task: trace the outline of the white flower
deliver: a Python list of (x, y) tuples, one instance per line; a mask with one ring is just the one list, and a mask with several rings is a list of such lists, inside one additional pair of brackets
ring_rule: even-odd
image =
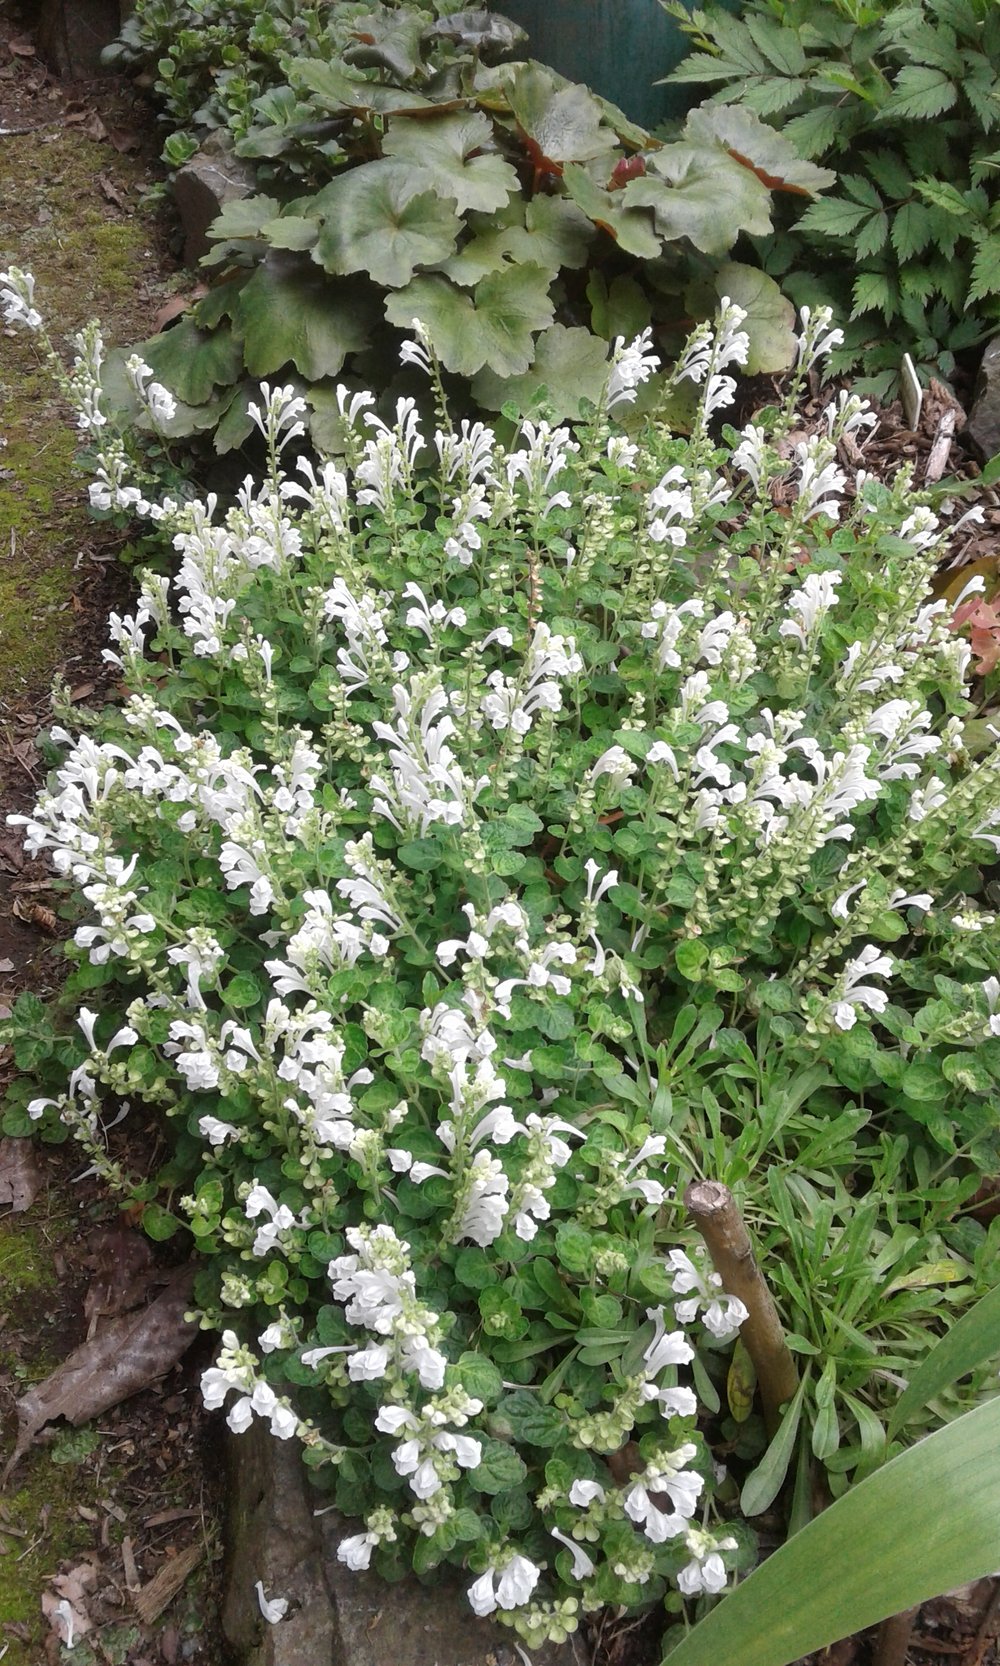
[(497, 1607), (509, 1611), (528, 1602), (542, 1571), (526, 1557), (515, 1554), (508, 1560), (498, 1578), (498, 1569), (489, 1569), (468, 1590), (469, 1601), (477, 1616), (483, 1617), (495, 1611)]
[(289, 1606), (288, 1598), (278, 1597), (270, 1600), (266, 1598), (263, 1582), (258, 1579), (254, 1588), (256, 1593), (261, 1614), (267, 1622), (273, 1625), (285, 1619)]
[(369, 1568), (373, 1548), (378, 1544), (378, 1537), (370, 1533), (364, 1533), (351, 1536), (340, 1541), (337, 1550), (337, 1558), (352, 1571), (363, 1571)]
[(730, 1536), (715, 1540), (710, 1533), (690, 1527), (684, 1539), (692, 1558), (677, 1575), (677, 1585), (683, 1595), (690, 1596), (706, 1593), (716, 1595), (725, 1588), (727, 1577), (725, 1566), (719, 1551), (737, 1549), (737, 1540)]
[(846, 1031), (853, 1027), (857, 1019), (857, 1008), (863, 1007), (878, 1015), (884, 1012), (888, 1003), (888, 994), (872, 985), (861, 981), (864, 977), (889, 976), (894, 970), (894, 961), (888, 956), (882, 955), (874, 945), (866, 945), (857, 956), (847, 962), (842, 972), (835, 995), (829, 1004), (828, 1010), (837, 1027)]
[(578, 1580), (583, 1580), (592, 1576), (595, 1570), (595, 1564), (591, 1558), (578, 1543), (557, 1528), (551, 1530), (551, 1536), (556, 1539), (570, 1551), (573, 1558), (572, 1577)]
[(636, 769), (636, 763), (624, 750), (621, 746), (614, 745), (601, 754), (589, 771), (589, 780), (594, 783), (602, 776), (608, 776), (611, 792), (617, 793), (630, 784)]
[(796, 637), (804, 650), (809, 647), (816, 627), (837, 600), (837, 588), (842, 581), (841, 573), (829, 572), (810, 573), (800, 589), (792, 593), (788, 600), (788, 611), (797, 617), (785, 619), (779, 627), (779, 635)]
[(673, 1273), (672, 1286), (675, 1295), (688, 1296), (694, 1291), (692, 1299), (675, 1303), (675, 1315), (682, 1324), (691, 1322), (702, 1307), (702, 1321), (708, 1331), (718, 1340), (729, 1340), (748, 1318), (748, 1310), (739, 1299), (722, 1291), (722, 1280), (718, 1272), (707, 1273), (682, 1250), (674, 1248), (665, 1258)]
[(595, 1501), (604, 1502), (606, 1495), (605, 1490), (599, 1482), (585, 1479), (578, 1479), (573, 1482), (569, 1492), (569, 1501), (573, 1504), (580, 1507), (586, 1507)]
[(639, 386), (647, 381), (660, 365), (660, 358), (651, 351), (652, 328), (648, 327), (626, 347), (624, 336), (616, 338), (612, 351), (612, 365), (607, 384), (605, 406), (609, 414), (620, 404), (634, 404)]

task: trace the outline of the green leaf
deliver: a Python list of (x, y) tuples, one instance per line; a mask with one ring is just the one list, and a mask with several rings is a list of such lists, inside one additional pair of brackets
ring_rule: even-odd
[(572, 200), (594, 225), (606, 232), (624, 252), (642, 259), (654, 259), (661, 253), (660, 242), (654, 230), (651, 216), (642, 209), (623, 206), (620, 192), (611, 193), (600, 186), (582, 166), (568, 163), (563, 170), (563, 183)]
[(601, 270), (595, 267), (590, 273), (587, 286), (587, 298), (591, 306), (591, 329), (610, 343), (620, 336), (630, 342), (650, 324), (652, 315), (648, 296), (634, 277), (623, 275), (616, 276), (609, 287)]
[(931, 119), (956, 104), (958, 95), (956, 87), (944, 71), (924, 65), (907, 65), (899, 71), (892, 92), (879, 114), (882, 120), (893, 121), (902, 118)]
[(783, 1485), (793, 1453), (808, 1380), (805, 1374), (792, 1400), (783, 1409), (782, 1420), (763, 1457), (744, 1484), (740, 1499), (740, 1506), (745, 1515), (758, 1515), (771, 1504)]
[(184, 1222), (156, 1203), (148, 1203), (142, 1212), (142, 1227), (148, 1237), (157, 1242), (166, 1241), (182, 1229)]
[(834, 237), (845, 237), (850, 235), (865, 217), (865, 210), (855, 203), (836, 197), (828, 197), (809, 206), (797, 223), (797, 230), (815, 232)]
[(261, 237), (263, 227), (280, 213), (281, 204), (277, 199), (266, 195), (254, 195), (230, 200), (224, 206), (208, 228), (208, 236), (213, 242), (255, 240)]
[(478, 1491), (489, 1494), (496, 1494), (518, 1487), (527, 1473), (526, 1465), (510, 1446), (500, 1441), (489, 1439), (482, 1442), (482, 1457), (479, 1465), (468, 1472), (470, 1482)]
[(618, 149), (616, 134), (603, 122), (604, 111), (600, 103), (584, 85), (561, 83), (555, 75), (540, 64), (529, 63), (517, 68), (506, 87), (509, 105), (523, 132), (537, 149), (540, 163), (585, 162)]
[(785, 137), (803, 157), (813, 158), (824, 155), (835, 146), (843, 128), (844, 117), (837, 105), (819, 104), (814, 108), (783, 121), (782, 128)]
[(993, 1573), (998, 1561), (997, 1521), (1000, 1516), (1000, 1397), (964, 1415), (899, 1456), (846, 1493), (775, 1552), (682, 1639), (669, 1656), (670, 1666), (717, 1666), (718, 1661), (739, 1661), (741, 1666), (784, 1666), (952, 1588)]
[(531, 1446), (556, 1448), (567, 1435), (566, 1416), (555, 1408), (545, 1404), (531, 1390), (523, 1389), (506, 1395), (497, 1405), (497, 1415), (510, 1425), (514, 1441)]
[(929, 212), (924, 205), (914, 200), (902, 205), (893, 216), (891, 231), (891, 240), (898, 259), (903, 263), (923, 251), (931, 240), (932, 230)]
[(855, 253), (859, 260), (866, 259), (878, 253), (884, 246), (887, 240), (889, 231), (889, 217), (885, 212), (880, 210), (868, 217), (855, 235)]
[(968, 304), (996, 295), (1000, 289), (1000, 235), (993, 235), (980, 241), (973, 259), (971, 277), (967, 297)]
[(491, 213), (502, 208), (519, 186), (516, 170), (499, 155), (488, 153), (493, 143), (493, 124), (479, 111), (444, 113), (434, 120), (394, 118), (382, 140), (383, 155), (405, 163), (413, 175), (417, 191), (432, 191), (454, 200), (461, 215), (471, 210)]
[(721, 146), (675, 143), (652, 154), (644, 177), (631, 180), (620, 194), (627, 207), (652, 208), (657, 232), (671, 242), (687, 237), (701, 252), (714, 255), (727, 253), (741, 232), (765, 236), (771, 229), (769, 191), (751, 170), (734, 161)]
[(447, 258), (454, 250), (462, 225), (450, 200), (419, 188), (414, 170), (401, 163), (388, 160), (373, 162), (337, 177), (315, 199), (323, 214), (323, 225), (312, 257), (328, 271), (339, 275), (365, 271), (375, 283), (396, 289), (407, 283), (418, 266), (432, 266)]
[(486, 366), (505, 378), (527, 371), (534, 357), (534, 332), (551, 323), (555, 306), (548, 293), (550, 275), (538, 266), (512, 266), (488, 275), (475, 286), (471, 297), (437, 274), (422, 275), (386, 300), (386, 317), (401, 328), (408, 328), (415, 316), (426, 326), (435, 349), (447, 369), (470, 377)]
[(718, 105), (706, 104), (689, 112), (684, 129), (684, 138), (695, 144), (718, 144), (760, 180), (770, 190), (788, 191), (798, 195), (813, 195), (836, 184), (837, 174), (803, 159), (787, 138), (740, 105)]
[(880, 310), (888, 323), (898, 310), (890, 280), (879, 273), (867, 273), (861, 272), (856, 280), (853, 293), (853, 309), (851, 317), (855, 318), (869, 311)]
[(236, 381), (242, 372), (242, 347), (228, 327), (220, 326), (210, 333), (202, 332), (190, 318), (182, 318), (177, 324), (141, 344), (137, 350), (167, 388), (186, 404), (193, 406), (206, 404), (217, 386), (226, 386)]
[(339, 373), (348, 355), (365, 347), (378, 320), (378, 305), (368, 286), (357, 280), (332, 280), (309, 262), (279, 252), (269, 255), (243, 288), (234, 308), (234, 327), (243, 337), (246, 368), (255, 377), (270, 375), (291, 361), (309, 382)]
[(720, 297), (727, 295), (748, 313), (742, 327), (749, 334), (750, 346), (745, 371), (747, 375), (776, 373), (791, 367), (795, 353), (795, 312), (791, 302), (786, 299), (774, 279), (758, 269), (736, 262), (725, 262), (719, 267), (714, 280), (716, 291)]
[(239, 972), (224, 987), (223, 996), (226, 1003), (238, 1009), (248, 1008), (257, 1004), (262, 998), (262, 989), (260, 984), (249, 972)]
[(503, 379), (488, 367), (479, 372), (471, 386), (475, 401), (491, 410), (499, 410), (510, 400), (525, 412), (530, 411), (543, 388), (545, 406), (557, 418), (578, 418), (582, 413), (582, 401), (598, 404), (608, 376), (607, 348), (603, 340), (586, 329), (554, 324), (536, 338), (534, 359), (529, 370), (518, 376)]
[(919, 1410), (944, 1389), (984, 1362), (1000, 1354), (1000, 1285), (980, 1299), (958, 1319), (945, 1336), (941, 1338), (920, 1363), (893, 1409), (888, 1424), (889, 1439), (902, 1428), (914, 1412)]

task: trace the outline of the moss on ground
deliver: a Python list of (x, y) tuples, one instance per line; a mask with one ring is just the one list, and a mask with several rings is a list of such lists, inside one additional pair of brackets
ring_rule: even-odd
[[(139, 206), (140, 193), (149, 184), (145, 165), (66, 127), (55, 132), (8, 136), (0, 148), (0, 268), (12, 263), (35, 273), (37, 302), (58, 348), (65, 348), (74, 332), (96, 316), (109, 342), (128, 342), (148, 335), (164, 287), (154, 213)], [(57, 670), (65, 668), (78, 627), (76, 595), (89, 576), (80, 559), (94, 546), (96, 529), (88, 515), (84, 476), (73, 465), (77, 437), (67, 410), (55, 392), (35, 339), (22, 330), (7, 327), (0, 334), (0, 702), (9, 707), (44, 693)]]

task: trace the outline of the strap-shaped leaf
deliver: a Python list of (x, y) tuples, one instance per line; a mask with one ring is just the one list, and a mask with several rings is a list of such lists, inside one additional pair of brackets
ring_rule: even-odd
[(993, 1572), (1000, 1566), (1000, 1401), (999, 1397), (975, 1409), (909, 1449), (845, 1494), (774, 1553), (692, 1630), (667, 1657), (671, 1666), (714, 1666), (731, 1661), (743, 1666), (782, 1666), (945, 1591)]
[(888, 1428), (890, 1438), (902, 1428), (914, 1412), (919, 1410), (944, 1389), (987, 1360), (1000, 1355), (1000, 1285), (984, 1296), (963, 1314), (922, 1360), (892, 1411)]

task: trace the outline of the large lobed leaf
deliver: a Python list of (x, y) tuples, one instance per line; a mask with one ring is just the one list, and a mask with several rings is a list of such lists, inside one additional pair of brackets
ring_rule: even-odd
[(489, 213), (502, 208), (519, 186), (516, 170), (498, 154), (487, 154), (493, 143), (492, 124), (478, 111), (464, 111), (442, 115), (433, 120), (394, 118), (381, 142), (384, 155), (405, 163), (413, 173), (419, 191), (434, 191), (453, 200), (460, 214), (473, 210)]
[(402, 328), (409, 328), (412, 320), (418, 317), (427, 329), (435, 349), (448, 371), (471, 377), (486, 365), (502, 377), (516, 376), (530, 368), (534, 354), (534, 332), (552, 323), (555, 307), (548, 293), (550, 276), (542, 267), (522, 264), (491, 273), (476, 284), (470, 296), (436, 273), (419, 276), (404, 288), (386, 299), (386, 317)]
[(447, 258), (454, 250), (462, 226), (451, 200), (426, 189), (410, 166), (387, 159), (368, 164), (336, 178), (318, 194), (314, 205), (323, 215), (323, 225), (313, 249), (313, 259), (331, 273), (345, 275), (365, 271), (375, 283), (393, 289), (407, 284), (418, 266), (432, 266)]
[(259, 266), (241, 290), (233, 312), (234, 329), (243, 337), (245, 366), (253, 377), (268, 376), (290, 362), (311, 382), (340, 372), (348, 355), (365, 347), (380, 316), (377, 300), (369, 286), (356, 279), (330, 279), (309, 262), (274, 252)]

